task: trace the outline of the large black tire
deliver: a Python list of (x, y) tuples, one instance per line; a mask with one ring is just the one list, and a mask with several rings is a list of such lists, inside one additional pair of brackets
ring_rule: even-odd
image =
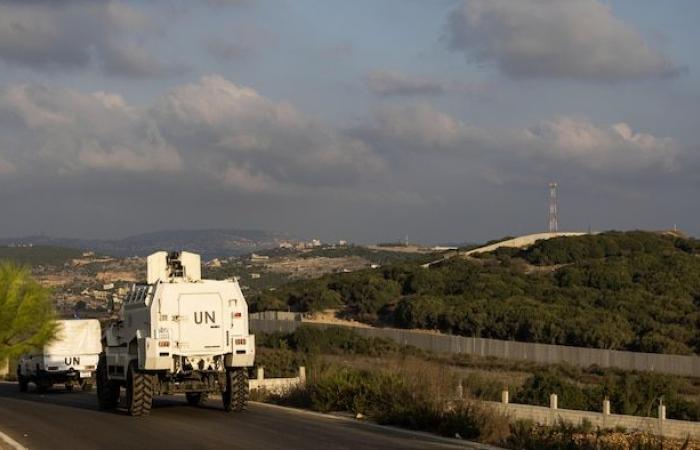
[(204, 392), (187, 392), (186, 397), (187, 403), (192, 406), (203, 406), (208, 398), (208, 394)]
[(249, 395), (249, 385), (248, 381), (247, 370), (242, 368), (226, 370), (226, 389), (222, 394), (224, 408), (226, 412), (238, 412), (242, 411), (246, 408)]
[(150, 413), (154, 391), (154, 376), (140, 372), (136, 369), (134, 361), (128, 367), (126, 390), (127, 392), (127, 405), (128, 411), (131, 416), (142, 416)]
[(114, 409), (118, 406), (120, 394), (120, 387), (117, 381), (109, 380), (105, 354), (101, 353), (99, 357), (96, 373), (97, 394), (99, 410), (109, 410)]
[(28, 389), (29, 380), (21, 374), (19, 367), (17, 371), (17, 376), (19, 388), (19, 392), (25, 393), (29, 390)]
[(29, 389), (29, 380), (23, 375), (21, 375), (17, 374), (17, 381), (19, 384), (19, 391), (22, 392), (27, 392)]

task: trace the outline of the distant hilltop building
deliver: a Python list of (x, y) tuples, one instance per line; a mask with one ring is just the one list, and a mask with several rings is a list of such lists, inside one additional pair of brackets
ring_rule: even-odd
[(289, 241), (281, 241), (280, 243), (279, 241), (278, 247), (284, 249), (293, 249), (295, 244)]
[(216, 258), (214, 258), (205, 265), (209, 266), (207, 267), (218, 268), (222, 266), (220, 259)]
[(259, 255), (255, 253), (252, 253), (250, 257), (250, 260), (253, 261), (264, 261), (269, 260), (269, 256)]

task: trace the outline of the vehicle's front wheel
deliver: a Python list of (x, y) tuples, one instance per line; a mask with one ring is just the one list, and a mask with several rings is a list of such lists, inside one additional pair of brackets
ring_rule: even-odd
[(17, 377), (19, 388), (19, 392), (20, 392), (24, 393), (28, 391), (28, 387), (29, 381), (27, 377), (23, 376), (18, 367), (17, 373)]
[(225, 411), (229, 412), (233, 411), (238, 413), (246, 408), (249, 395), (249, 385), (248, 381), (247, 370), (243, 368), (227, 369), (226, 378), (226, 390), (222, 393), (222, 397)]
[(120, 387), (118, 383), (109, 379), (108, 375), (106, 359), (106, 355), (102, 352), (99, 357), (96, 373), (97, 395), (99, 409), (104, 410), (115, 409), (118, 405), (120, 394)]
[(150, 412), (154, 391), (154, 379), (153, 375), (142, 373), (137, 370), (133, 361), (128, 368), (126, 389), (127, 393), (127, 405), (128, 411), (131, 416), (137, 416), (148, 415)]

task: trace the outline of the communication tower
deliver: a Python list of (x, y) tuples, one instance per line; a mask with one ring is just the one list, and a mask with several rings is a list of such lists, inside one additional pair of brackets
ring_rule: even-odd
[(558, 182), (550, 182), (549, 185), (549, 232), (558, 232), (558, 217), (557, 200), (557, 196)]

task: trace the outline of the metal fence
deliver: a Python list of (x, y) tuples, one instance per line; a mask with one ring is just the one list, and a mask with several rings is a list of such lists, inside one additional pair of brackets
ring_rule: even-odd
[[(694, 356), (647, 353), (608, 350), (565, 346), (446, 335), (421, 331), (385, 328), (365, 328), (355, 327), (354, 331), (362, 336), (389, 339), (404, 345), (410, 345), (424, 350), (441, 353), (458, 353), (545, 364), (567, 364), (586, 368), (591, 366), (653, 372), (685, 376), (700, 376), (700, 357)], [(292, 332), (302, 324), (325, 327), (334, 326), (294, 320), (250, 319), (250, 328), (255, 332)]]

